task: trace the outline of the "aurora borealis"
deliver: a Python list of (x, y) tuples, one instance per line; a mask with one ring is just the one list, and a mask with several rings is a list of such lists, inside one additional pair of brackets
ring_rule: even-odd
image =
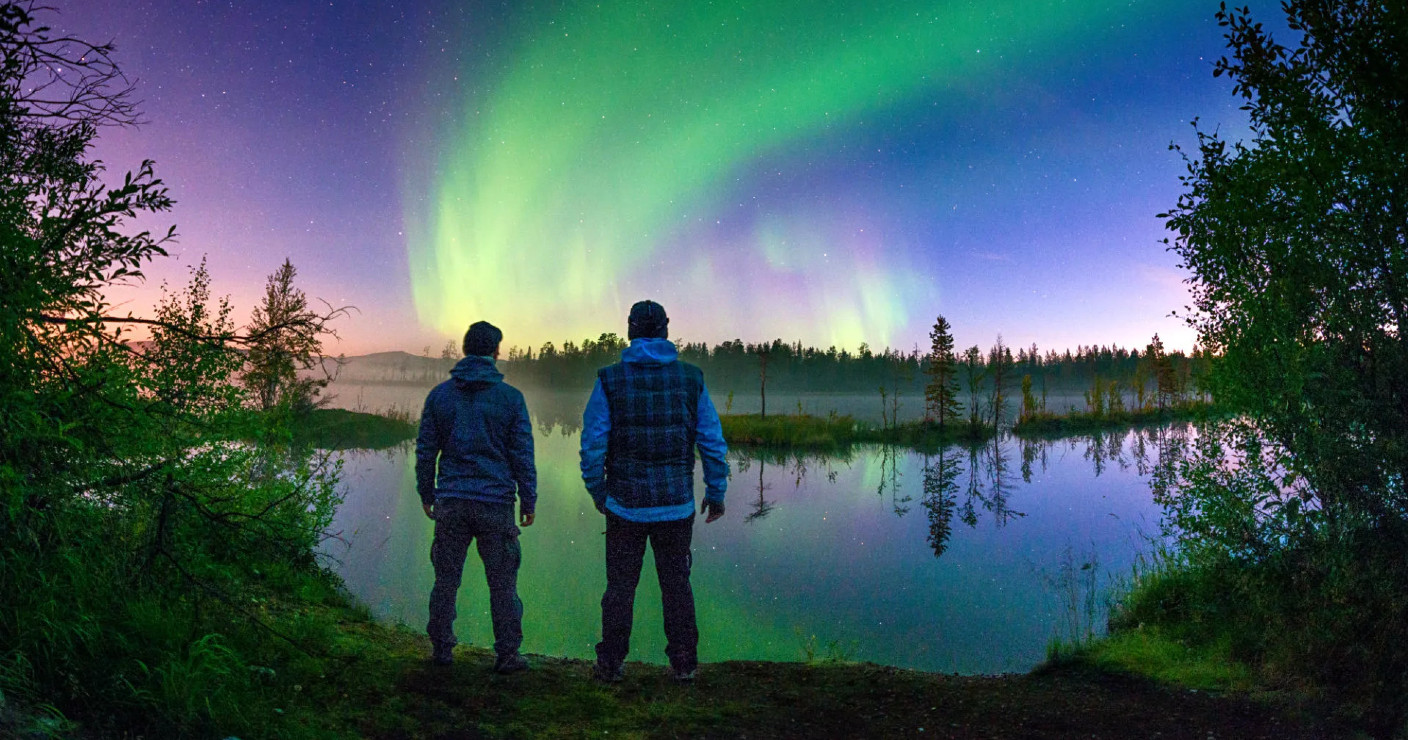
[(62, 6), (76, 32), (113, 38), (146, 99), (147, 127), (106, 137), (98, 153), (122, 169), (150, 156), (174, 188), (183, 265), (209, 253), (216, 286), (242, 303), (286, 255), (297, 265), (309, 293), (362, 311), (341, 333), (347, 352), (438, 346), (478, 318), (494, 320), (519, 347), (622, 331), (629, 303), (650, 296), (668, 306), (675, 334), (694, 341), (798, 339), (814, 345), (911, 347), (941, 312), (955, 324), (960, 343), (989, 343), (998, 332), (1015, 345), (1141, 344), (1156, 330), (1180, 347), (1192, 339), (1168, 313), (1186, 302), (1156, 214), (1177, 199), (1180, 163), (1167, 144), (1189, 138), (1188, 120), (1196, 115), (1234, 132), (1242, 123), (1231, 94), (1210, 72), (1222, 44), (1212, 16), (1216, 4), (1098, 0), (830, 2), (592, 2), (487, 4), (428, 0), (387, 9), (375, 3), (185, 3), (150, 0), (126, 5), (79, 1)]
[[(1081, 43), (1100, 44), (1102, 28), (1126, 3), (1058, 2), (938, 3), (931, 1), (871, 5), (845, 2), (581, 3), (535, 18), (506, 70), (466, 107), (460, 129), (450, 133), (439, 154), (439, 172), (424, 215), (411, 208), (410, 224), (425, 223), (408, 241), (419, 319), (448, 333), (501, 305), (528, 303), (538, 310), (519, 315), (530, 336), (591, 336), (639, 296), (653, 295), (684, 311), (768, 337), (805, 335), (821, 344), (886, 346), (942, 308), (946, 282), (961, 273), (928, 254), (914, 227), (944, 228), (932, 215), (936, 162), (904, 162), (904, 149), (939, 108), (974, 86), (997, 85), (1005, 63), (1037, 68)], [(1157, 24), (1158, 11), (1141, 19)]]

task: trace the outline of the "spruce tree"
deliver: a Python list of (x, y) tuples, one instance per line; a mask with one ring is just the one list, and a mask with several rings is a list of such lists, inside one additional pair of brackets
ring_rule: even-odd
[(942, 427), (950, 421), (957, 418), (960, 412), (956, 359), (954, 353), (954, 343), (949, 322), (942, 316), (938, 316), (930, 333), (931, 345), (925, 372), (929, 379), (925, 387), (926, 419), (935, 422)]

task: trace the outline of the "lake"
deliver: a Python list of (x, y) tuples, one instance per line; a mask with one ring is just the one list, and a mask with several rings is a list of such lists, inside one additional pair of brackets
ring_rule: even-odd
[[(804, 393), (768, 391), (767, 406), (770, 414), (788, 414), (805, 413), (824, 417), (833, 412), (862, 421), (878, 423), (892, 411), (900, 422), (920, 421), (924, 416), (924, 402), (920, 393), (902, 394), (895, 408), (892, 397), (883, 404), (880, 394), (832, 393)], [(411, 384), (387, 384), (348, 382), (337, 382), (328, 388), (332, 406), (363, 412), (419, 415), (429, 388)], [(590, 391), (590, 386), (579, 391), (525, 389), (536, 418), (549, 424), (573, 426), (580, 424), (582, 408)], [(761, 399), (756, 388), (735, 392), (730, 404), (729, 391), (710, 387), (709, 392), (720, 414), (757, 414), (761, 407)], [(1063, 389), (1049, 393), (1048, 408), (1054, 413), (1064, 413), (1069, 410), (1084, 411), (1089, 408), (1080, 390)], [(1020, 401), (1020, 396), (1008, 400), (1004, 420), (1010, 423)], [(1126, 403), (1133, 405), (1133, 396), (1126, 396)], [(961, 394), (960, 400), (967, 404), (967, 394)]]
[[(693, 580), (699, 617), (701, 661), (847, 658), (928, 671), (980, 674), (1029, 670), (1043, 660), (1049, 641), (1104, 628), (1107, 594), (1158, 532), (1159, 509), (1152, 501), (1146, 474), (1164, 440), (1187, 432), (1179, 426), (1043, 442), (1003, 438), (975, 448), (953, 447), (928, 457), (906, 450), (866, 447), (843, 456), (781, 456), (731, 451), (727, 516), (712, 524), (695, 523)], [(599, 600), (604, 589), (604, 522), (582, 487), (577, 465), (580, 394), (530, 393), (540, 485), (536, 524), (523, 532), (520, 594), (524, 604), (525, 652), (590, 659), (600, 630)], [(346, 496), (332, 527), (342, 535), (323, 548), (353, 594), (379, 617), (423, 630), (433, 573), (428, 558), (433, 525), (422, 513), (414, 489), (414, 455), (406, 444), (393, 450), (342, 452)], [(664, 640), (653, 563), (648, 555), (638, 593), (631, 659), (663, 664)], [(462, 643), (492, 644), (482, 568), (471, 549), (455, 627)], [(404, 407), (425, 389), (396, 388)], [(358, 396), (342, 393), (338, 405), (352, 406)], [(386, 408), (366, 400), (366, 387), (359, 399), (363, 407)], [(804, 399), (822, 413), (823, 398)]]

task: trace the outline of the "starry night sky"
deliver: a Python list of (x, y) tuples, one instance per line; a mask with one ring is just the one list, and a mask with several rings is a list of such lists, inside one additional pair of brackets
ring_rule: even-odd
[[(218, 291), (247, 313), (262, 292), (265, 277), (289, 256), (308, 295), (359, 307), (331, 351), (361, 352), (441, 346), (480, 317), (502, 326), (509, 344), (525, 346), (623, 331), (631, 302), (650, 296), (668, 307), (673, 335), (693, 341), (795, 339), (822, 346), (922, 347), (937, 313), (953, 322), (958, 345), (989, 345), (999, 332), (1011, 346), (1142, 345), (1157, 331), (1170, 347), (1190, 347), (1194, 337), (1170, 313), (1188, 301), (1157, 214), (1176, 202), (1183, 165), (1169, 143), (1191, 144), (1193, 116), (1235, 138), (1246, 130), (1228, 81), (1211, 77), (1224, 45), (1209, 1), (1096, 0), (652, 2), (349, 2), (138, 0), (58, 0), (57, 30), (117, 43), (117, 60), (137, 82), (146, 125), (104, 132), (95, 150), (115, 177), (151, 157), (179, 203), (141, 226), (178, 228), (174, 257), (150, 268), (148, 286), (113, 293), (123, 309), (146, 314), (162, 279), (178, 284), (205, 254)], [(1263, 1), (1252, 9), (1273, 22), (1275, 5)]]

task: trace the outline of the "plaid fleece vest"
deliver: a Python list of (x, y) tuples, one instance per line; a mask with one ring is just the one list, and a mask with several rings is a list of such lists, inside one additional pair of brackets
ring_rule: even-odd
[(605, 463), (610, 496), (625, 508), (650, 508), (693, 503), (693, 475), (698, 403), (703, 386), (702, 372), (695, 365), (676, 361), (661, 365), (619, 363), (600, 369), (598, 374), (608, 405), (611, 425)]

